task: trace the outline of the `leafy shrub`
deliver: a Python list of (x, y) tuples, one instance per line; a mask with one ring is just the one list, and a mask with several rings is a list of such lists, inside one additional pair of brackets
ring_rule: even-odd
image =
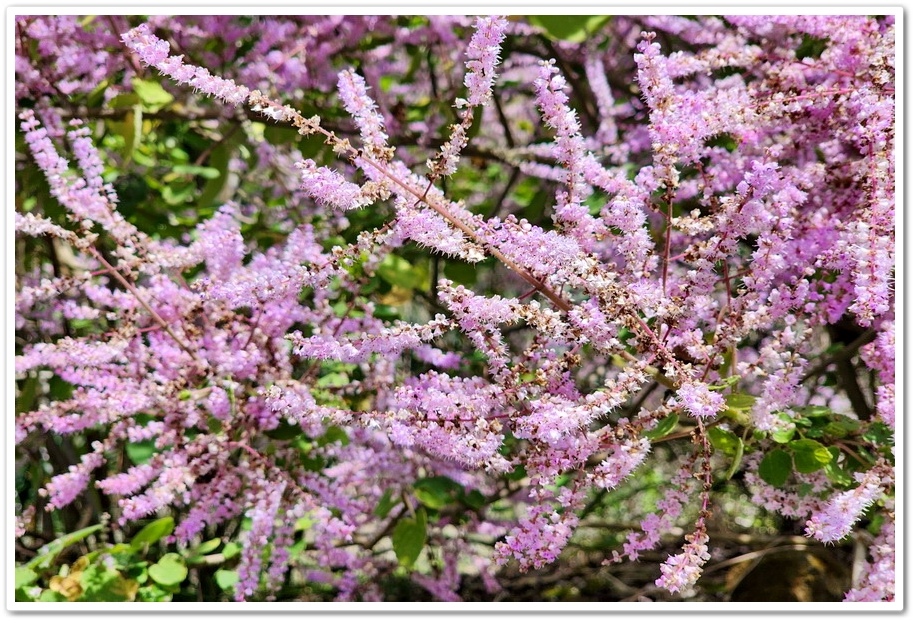
[[(690, 597), (713, 550), (709, 524), (738, 501), (744, 528), (762, 528), (776, 514), (817, 542), (839, 543), (855, 530), (872, 535), (866, 565), (846, 594), (847, 600), (894, 600), (894, 583), (894, 127), (895, 22), (892, 16), (587, 17), (125, 17), (16, 16), (17, 296), (17, 600), (162, 600), (205, 594), (207, 598), (368, 600), (385, 598), (391, 574), (421, 586), (436, 600), (458, 599), (469, 573), (496, 591), (500, 564), (535, 570), (553, 563), (592, 519), (613, 518), (631, 527), (598, 540), (609, 564), (665, 551), (653, 598)], [(679, 553), (669, 537), (685, 533)]]

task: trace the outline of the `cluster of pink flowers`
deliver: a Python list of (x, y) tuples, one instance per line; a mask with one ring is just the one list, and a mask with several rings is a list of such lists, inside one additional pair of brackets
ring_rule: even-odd
[[(685, 544), (660, 565), (659, 597), (691, 591), (715, 549), (706, 528), (720, 448), (731, 438), (753, 505), (806, 522), (808, 537), (828, 543), (846, 539), (866, 512), (881, 515), (884, 522), (848, 600), (893, 600), (895, 369), (894, 94), (895, 26), (893, 17), (619, 17), (581, 44), (563, 41), (542, 58), (517, 43), (538, 30), (505, 17), (429, 18), (408, 28), (395, 16), (266, 18), (258, 25), (225, 16), (151, 20), (105, 39), (121, 56), (95, 48), (70, 19), (17, 17), (17, 28), (39, 42), (35, 51), (17, 44), (17, 100), (24, 143), (65, 217), (32, 202), (15, 214), (20, 239), (47, 237), (77, 257), (64, 269), (51, 262), (17, 274), (17, 329), (33, 343), (17, 348), (16, 379), (41, 385), (49, 373), (73, 387), (66, 397), (42, 396), (16, 417), (16, 440), (24, 448), (41, 435), (93, 434), (94, 444), (70, 469), (49, 478), (40, 493), (46, 513), (66, 507), (92, 486), (118, 501), (115, 518), (122, 527), (167, 510), (179, 517), (174, 537), (181, 545), (244, 517), (235, 599), (272, 596), (292, 568), (310, 581), (334, 586), (337, 600), (380, 598), (380, 582), (398, 563), (397, 531), (422, 524), (423, 543), (442, 563), (411, 576), (438, 599), (457, 599), (461, 570), (470, 563), (493, 589), (495, 566), (516, 559), (523, 570), (555, 563), (569, 545), (591, 501), (653, 467), (658, 444), (679, 444), (672, 473), (650, 515), (641, 510), (609, 563), (636, 559), (677, 529), (688, 528)], [(96, 146), (92, 117), (66, 125), (48, 84), (110, 104), (148, 69), (161, 73), (168, 95), (194, 103), (171, 111), (211, 136), (219, 120), (248, 145), (226, 168), (243, 181), (180, 241), (146, 233), (123, 215), (108, 156)], [(806, 408), (827, 404), (870, 435), (861, 454), (837, 442), (831, 469), (857, 464), (852, 485), (824, 470), (799, 469), (803, 452), (779, 440), (806, 426)], [(793, 449), (796, 470), (778, 487), (763, 473), (768, 453)], [(153, 445), (150, 459), (127, 467), (112, 459), (127, 443)], [(89, 46), (86, 55), (43, 72), (38, 57), (62, 59), (65, 46)], [(448, 483), (448, 501), (422, 495), (428, 482)], [(853, 364), (875, 377), (870, 396)], [(822, 48), (813, 59), (798, 54), (813, 41)], [(493, 544), (490, 557), (479, 550), (481, 535)], [(94, 96), (88, 82), (111, 77)], [(220, 32), (227, 45), (200, 45)], [(264, 138), (280, 129), (295, 140)], [(391, 76), (423, 76), (399, 85)]]

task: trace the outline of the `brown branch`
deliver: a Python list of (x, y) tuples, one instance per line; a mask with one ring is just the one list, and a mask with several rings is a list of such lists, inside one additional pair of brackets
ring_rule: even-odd
[(135, 287), (93, 247), (89, 246), (88, 251), (101, 263), (107, 268), (109, 273), (124, 287), (125, 287), (150, 314), (153, 318), (174, 341), (197, 362), (202, 363), (199, 358), (172, 330), (168, 324), (149, 304)]

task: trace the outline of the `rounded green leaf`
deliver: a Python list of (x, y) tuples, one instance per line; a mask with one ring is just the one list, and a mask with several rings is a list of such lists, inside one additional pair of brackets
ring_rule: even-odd
[(809, 473), (817, 471), (832, 461), (833, 457), (828, 449), (818, 442), (811, 439), (799, 439), (788, 444), (794, 455), (796, 470), (801, 473)]
[(744, 443), (742, 439), (738, 438), (738, 445), (736, 451), (733, 456), (732, 462), (726, 474), (725, 479), (728, 480), (733, 477), (740, 467), (744, 453)]
[(222, 554), (227, 561), (232, 559), (241, 553), (241, 547), (237, 543), (233, 541), (226, 544), (226, 545), (223, 549)]
[(759, 466), (759, 474), (762, 479), (769, 484), (776, 487), (782, 486), (786, 481), (792, 469), (792, 458), (788, 453), (782, 450), (776, 449), (767, 453), (762, 460)]
[(149, 567), (149, 575), (156, 583), (165, 586), (173, 586), (181, 583), (187, 578), (188, 570), (183, 560), (178, 554), (170, 553), (165, 555), (155, 564)]
[(479, 510), (485, 506), (487, 501), (483, 493), (478, 490), (473, 490), (468, 493), (461, 496), (461, 499), (464, 504), (475, 510)]
[(237, 571), (233, 570), (219, 569), (214, 574), (214, 580), (223, 591), (232, 589), (239, 581), (239, 575)]
[(470, 286), (476, 283), (477, 277), (477, 270), (474, 265), (460, 262), (449, 262), (445, 264), (444, 273), (447, 278), (462, 285)]
[(794, 423), (785, 428), (776, 430), (771, 432), (772, 439), (778, 443), (788, 443), (794, 438), (796, 429)]

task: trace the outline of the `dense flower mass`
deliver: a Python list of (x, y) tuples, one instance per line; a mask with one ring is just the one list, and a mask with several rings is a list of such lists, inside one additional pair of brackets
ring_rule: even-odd
[[(192, 599), (207, 590), (221, 599), (400, 600), (401, 582), (438, 600), (462, 599), (476, 590), (503, 598), (514, 575), (581, 561), (597, 551), (606, 565), (632, 565), (654, 553), (655, 578), (615, 598), (723, 600), (735, 590), (733, 573), (703, 586), (704, 567), (782, 530), (842, 548), (867, 543), (861, 569), (838, 594), (853, 602), (895, 600), (895, 229), (895, 16), (331, 16), (61, 17), (16, 15), (16, 410), (17, 599)], [(52, 576), (48, 565), (91, 534), (85, 555)]]

